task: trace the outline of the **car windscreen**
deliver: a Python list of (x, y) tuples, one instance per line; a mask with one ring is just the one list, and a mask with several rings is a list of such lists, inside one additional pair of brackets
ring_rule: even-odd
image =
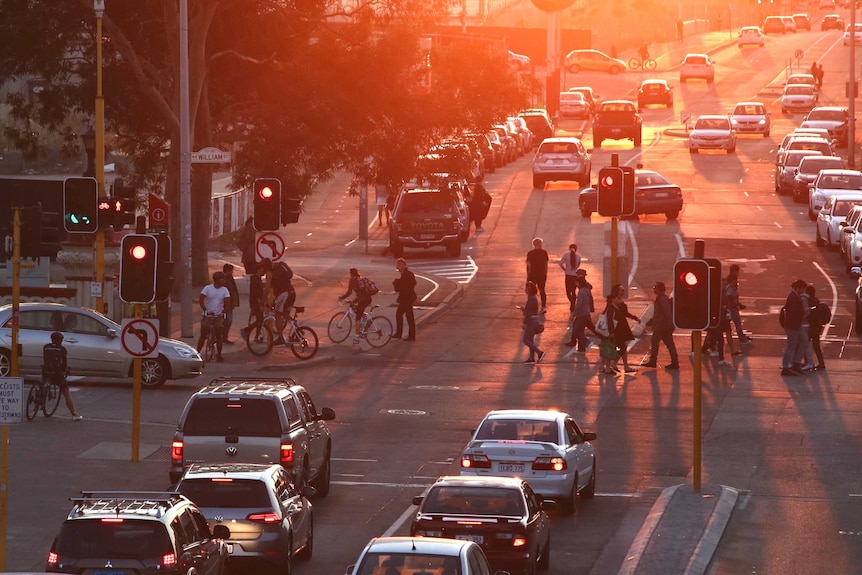
[(550, 142), (544, 141), (537, 152), (541, 154), (574, 154), (578, 152), (577, 146), (571, 142)]
[(177, 490), (190, 499), (200, 508), (267, 508), (272, 505), (266, 485), (261, 481), (219, 477), (215, 479), (205, 478), (184, 479), (179, 483)]
[(862, 190), (862, 175), (856, 174), (821, 174), (818, 183), (819, 188), (833, 189)]
[(738, 105), (734, 110), (733, 114), (739, 116), (765, 115), (765, 108), (761, 105)]
[(818, 174), (822, 169), (837, 168), (843, 168), (843, 161), (839, 158), (829, 156), (823, 157), (822, 156), (803, 159), (799, 165), (799, 169), (800, 173), (811, 174)]
[(836, 217), (841, 217), (846, 216), (855, 205), (862, 204), (862, 201), (844, 200), (837, 200), (834, 206), (832, 211), (832, 215)]
[(695, 130), (730, 130), (729, 120), (718, 118), (713, 119), (707, 118), (697, 119), (695, 126)]
[(460, 560), (457, 556), (449, 556), (435, 555), (415, 552), (403, 553), (381, 553), (369, 552), (365, 556), (357, 571), (358, 575), (415, 575), (426, 572), (432, 575), (443, 573), (447, 575), (462, 575)]
[(813, 95), (814, 91), (813, 87), (809, 85), (805, 84), (797, 84), (793, 85), (786, 86), (785, 93), (787, 95)]
[(199, 397), (192, 403), (183, 426), (183, 433), (187, 436), (215, 436), (238, 435), (264, 437), (279, 437), (282, 432), (281, 423), (276, 408), (274, 400), (259, 398)]
[(518, 516), (524, 514), (524, 501), (518, 490), (510, 488), (467, 486), (455, 486), (439, 485), (431, 488), (423, 501), (421, 509), (422, 513), (453, 513), (477, 515), (505, 515)]
[(559, 441), (556, 422), (526, 419), (494, 419), (484, 420), (476, 434), (476, 440), (502, 440), (525, 441), (541, 441), (558, 443)]
[(451, 198), (445, 194), (438, 192), (423, 192), (421, 193), (408, 193), (403, 196), (398, 204), (398, 215), (413, 213), (453, 213), (454, 209), (454, 205)]
[(112, 517), (109, 521), (101, 519), (81, 519), (66, 521), (62, 527), (56, 541), (55, 551), (63, 558), (100, 558), (104, 559), (125, 558), (158, 558), (173, 551), (165, 526), (158, 521), (126, 519), (116, 519)]
[(839, 110), (833, 110), (813, 109), (807, 116), (806, 120), (818, 120), (825, 121), (842, 122), (846, 121), (847, 117), (846, 112)]

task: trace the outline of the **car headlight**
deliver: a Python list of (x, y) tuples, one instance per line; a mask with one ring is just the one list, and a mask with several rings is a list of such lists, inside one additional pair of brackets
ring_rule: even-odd
[(169, 347), (170, 350), (179, 357), (187, 359), (200, 359), (200, 356), (196, 350), (190, 347), (170, 346)]

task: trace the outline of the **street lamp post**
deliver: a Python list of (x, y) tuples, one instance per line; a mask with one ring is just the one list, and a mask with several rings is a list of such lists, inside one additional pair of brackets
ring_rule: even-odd
[[(104, 99), (102, 89), (102, 70), (103, 66), (102, 49), (102, 19), (105, 8), (105, 0), (94, 0), (94, 8), (96, 19), (96, 57), (97, 73), (95, 111), (95, 178), (97, 182), (98, 194), (99, 199), (106, 198), (104, 169), (105, 163), (105, 132)], [(105, 247), (105, 239), (103, 227), (99, 226), (95, 235), (94, 257), (95, 281), (100, 288), (95, 298), (97, 310), (103, 313), (107, 312), (104, 303)]]

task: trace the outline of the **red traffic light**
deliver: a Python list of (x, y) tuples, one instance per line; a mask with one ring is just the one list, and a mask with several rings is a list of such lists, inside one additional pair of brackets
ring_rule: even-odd
[(684, 285), (690, 288), (693, 288), (697, 286), (699, 282), (699, 278), (698, 275), (691, 271), (686, 271), (681, 275), (681, 279)]
[(614, 179), (612, 175), (607, 175), (603, 177), (601, 181), (601, 185), (609, 188), (613, 187), (614, 183)]
[(139, 261), (145, 259), (148, 254), (148, 250), (146, 246), (139, 244), (134, 244), (129, 250), (129, 255), (134, 259)]
[(264, 186), (260, 188), (258, 193), (261, 199), (266, 200), (270, 200), (274, 196), (274, 192), (270, 186)]

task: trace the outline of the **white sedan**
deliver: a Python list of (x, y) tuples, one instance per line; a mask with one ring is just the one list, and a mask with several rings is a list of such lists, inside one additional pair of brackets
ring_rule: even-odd
[(760, 27), (758, 26), (743, 26), (738, 33), (738, 47), (741, 48), (746, 45), (756, 45), (761, 47), (764, 46), (764, 36)]
[(809, 111), (817, 105), (818, 97), (816, 89), (812, 86), (808, 84), (789, 84), (784, 87), (781, 99), (781, 109), (782, 113), (797, 111)]
[(710, 149), (725, 150), (729, 153), (735, 152), (737, 136), (729, 117), (720, 115), (703, 115), (698, 118), (689, 134), (689, 150), (692, 154), (702, 149)]
[(825, 169), (820, 171), (818, 176), (810, 186), (809, 203), (809, 217), (811, 221), (816, 221), (819, 212), (831, 196), (849, 193), (862, 193), (862, 172), (857, 170), (841, 169)]
[(854, 205), (862, 205), (862, 192), (853, 194), (838, 194), (829, 198), (819, 212), (816, 221), (815, 241), (818, 246), (825, 246), (831, 250), (838, 248), (842, 225), (846, 220), (847, 216)]
[(571, 416), (562, 412), (535, 410), (495, 410), (486, 415), (461, 455), (461, 475), (519, 477), (525, 479), (536, 493), (559, 502), (564, 512), (572, 513), (578, 492), (590, 497), (595, 493), (596, 475), (595, 451), (590, 442), (596, 439), (596, 433), (583, 432)]
[[(43, 346), (50, 342), (50, 334), (56, 330), (64, 334), (63, 344), (67, 350), (71, 378), (96, 378), (129, 379), (132, 375), (133, 356), (124, 350), (121, 338), (122, 327), (94, 310), (53, 303), (21, 303), (19, 309), (18, 343), (20, 351), (18, 360), (19, 374), (28, 379), (37, 379), (41, 377), (42, 356)], [(192, 378), (202, 374), (203, 360), (194, 348), (183, 342), (167, 338), (159, 338), (156, 348), (157, 356), (142, 359), (142, 386), (146, 388), (160, 387), (169, 379)], [(0, 377), (9, 377), (11, 370), (12, 305), (0, 306)]]

